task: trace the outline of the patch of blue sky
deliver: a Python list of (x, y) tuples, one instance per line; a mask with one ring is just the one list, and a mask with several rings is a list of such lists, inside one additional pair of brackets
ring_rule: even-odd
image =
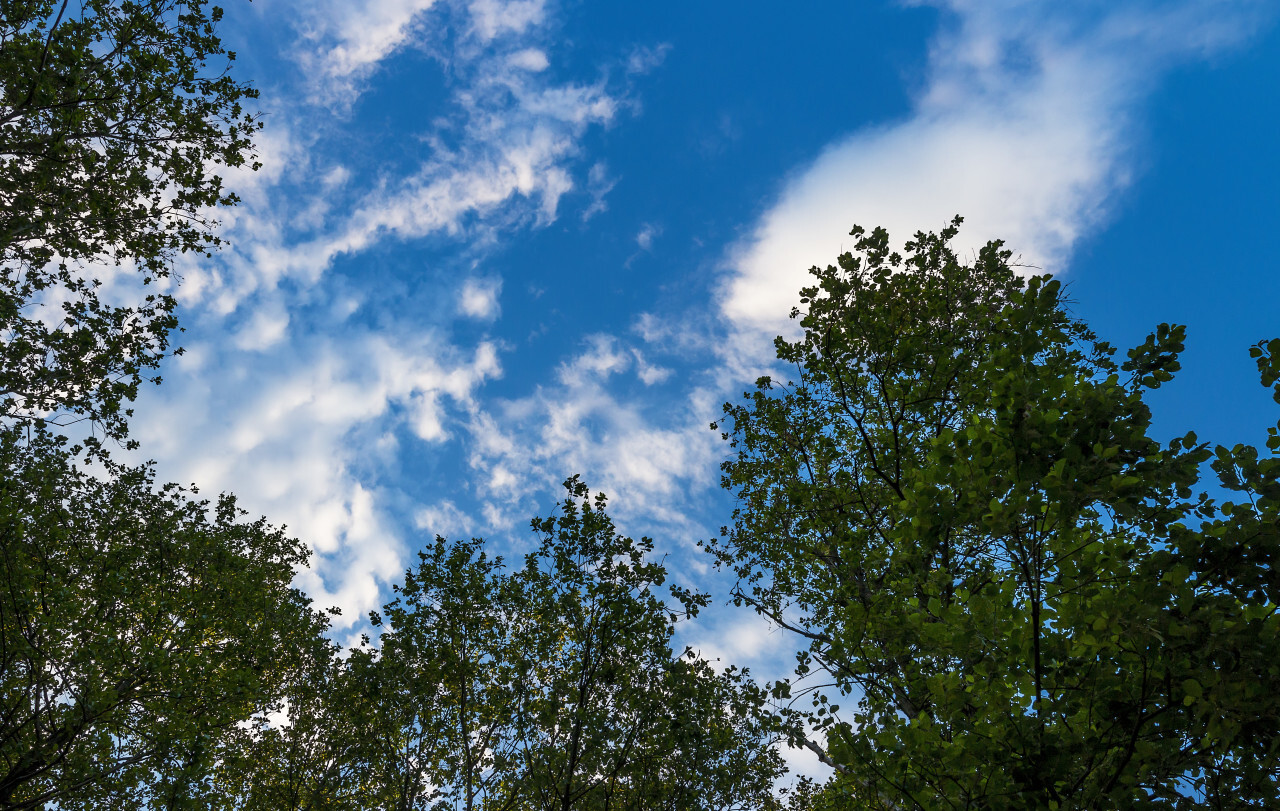
[(1140, 107), (1141, 153), (1135, 160), (1141, 170), (1107, 226), (1083, 240), (1066, 277), (1076, 311), (1106, 339), (1123, 348), (1138, 344), (1160, 321), (1188, 325), (1182, 372), (1151, 397), (1156, 433), (1166, 439), (1194, 430), (1202, 440), (1230, 445), (1240, 442), (1259, 445), (1279, 415), (1269, 390), (1262, 387), (1247, 349), (1258, 341), (1280, 335), (1280, 265), (1274, 241), (1280, 230), (1280, 151), (1275, 148), (1275, 133), (1280, 132), (1280, 96), (1271, 77), (1280, 76), (1280, 29), (1269, 27), (1245, 47), (1226, 51), (1207, 63), (1186, 64), (1173, 71)]

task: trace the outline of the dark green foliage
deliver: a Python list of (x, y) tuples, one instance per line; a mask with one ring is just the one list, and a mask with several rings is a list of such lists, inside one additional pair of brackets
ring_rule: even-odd
[[(1163, 446), (1148, 436), (1150, 413), (1142, 397), (1177, 371), (1184, 330), (1164, 324), (1123, 364), (1065, 309), (1060, 285), (1049, 277), (1019, 278), (998, 242), (964, 265), (948, 247), (959, 221), (939, 235), (918, 233), (902, 255), (891, 252), (886, 232), (854, 230), (857, 251), (814, 273), (819, 283), (803, 292), (802, 341), (777, 343), (779, 360), (794, 366), (799, 379), (784, 386), (764, 377), (743, 405), (725, 406), (735, 458), (725, 464), (725, 484), (742, 499), (733, 526), (712, 549), (741, 577), (735, 597), (807, 639), (801, 673), (816, 667), (835, 679), (835, 691), (817, 691), (808, 717), (825, 735), (825, 755), (841, 772), (823, 802), (862, 808), (981, 808), (1262, 807), (1280, 792), (1280, 706), (1275, 697), (1280, 655), (1276, 609), (1277, 443), (1273, 430), (1269, 458), (1260, 460), (1253, 448), (1218, 449), (1213, 466), (1227, 486), (1247, 493), (1245, 505), (1216, 504), (1191, 492), (1210, 453), (1192, 434)], [(1255, 350), (1266, 382), (1274, 382), (1276, 341)]]
[(302, 546), (261, 521), (246, 522), (230, 497), (198, 502), (175, 485), (157, 489), (150, 470), (106, 463), (94, 476), (80, 469), (61, 441), (39, 432), (21, 438), (13, 428), (0, 431), (0, 808), (102, 809), (161, 805), (167, 808), (205, 808), (215, 763), (244, 742), (238, 723), (273, 707), (288, 676), (321, 640), (324, 623), (289, 582), (307, 555)]
[[(199, 0), (0, 0), (0, 416), (37, 416), (51, 412), (91, 419), (110, 436), (123, 439), (127, 414), (122, 407), (135, 396), (143, 376), (167, 352), (174, 300), (148, 284), (169, 275), (174, 256), (185, 251), (206, 252), (218, 243), (211, 232), (213, 208), (235, 202), (214, 169), (248, 162), (258, 124), (240, 105), (256, 93), (224, 72), (233, 55), (225, 52), (213, 28), (222, 11)], [(112, 301), (101, 295), (100, 282), (111, 277), (127, 282)]]
[(783, 771), (764, 709), (766, 696), (739, 670), (718, 673), (704, 661), (672, 654), (670, 642), (674, 621), (697, 611), (706, 598), (674, 590), (674, 607), (657, 594), (667, 572), (648, 558), (653, 544), (620, 536), (605, 512), (605, 501), (574, 479), (558, 516), (533, 522), (541, 545), (514, 571), (484, 553), (482, 541), (435, 541), (397, 589), (397, 597), (372, 619), (383, 629), (378, 648), (366, 645), (325, 676), (323, 687), (296, 704), (291, 727), (264, 730), (242, 806), (248, 808), (340, 808), (624, 811), (780, 808), (772, 787)]
[(694, 616), (707, 600), (706, 596), (671, 588), (672, 606), (656, 593), (666, 580), (665, 567), (648, 559), (654, 545), (648, 538), (637, 541), (618, 535), (606, 513), (603, 494), (592, 499), (585, 485), (572, 478), (559, 516), (533, 521), (542, 543), (516, 578), (531, 596), (532, 626), (540, 629), (532, 708), (535, 727), (525, 732), (522, 750), (525, 807), (539, 809), (674, 809), (765, 809), (775, 807), (771, 789), (782, 770), (768, 729), (760, 724), (765, 695), (738, 670), (721, 673), (691, 655), (674, 656), (669, 643), (678, 618)]
[(361, 698), (368, 692), (355, 682), (358, 677), (333, 647), (317, 653), (297, 671), (283, 691), (287, 701), (285, 711), (275, 716), (256, 718), (245, 746), (228, 754), (214, 774), (220, 801), (227, 807), (252, 811), (300, 811), (304, 809), (359, 809), (375, 807), (361, 802), (370, 795), (371, 776), (363, 773), (366, 763), (358, 753), (377, 743), (363, 738), (374, 729), (374, 720), (369, 715), (370, 705)]

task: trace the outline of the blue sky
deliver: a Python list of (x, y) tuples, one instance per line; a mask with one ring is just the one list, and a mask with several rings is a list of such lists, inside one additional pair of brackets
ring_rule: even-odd
[[(506, 0), (266, 0), (228, 8), (224, 38), (241, 55), (236, 68), (262, 91), (261, 171), (229, 177), (244, 203), (221, 217), (229, 247), (215, 258), (181, 265), (185, 355), (166, 364), (163, 387), (143, 393), (133, 429), (166, 478), (239, 494), (244, 507), (287, 526), (317, 550), (299, 585), (353, 623), (381, 603), (418, 546), (435, 534), (490, 537), (501, 550), (523, 551), (528, 518), (546, 512), (570, 473), (607, 492), (626, 532), (653, 535), (678, 578), (725, 593), (694, 544), (726, 523), (733, 503), (717, 486), (725, 446), (707, 424), (764, 369), (809, 265), (833, 261), (854, 223), (886, 226), (897, 241), (965, 215), (964, 247), (1002, 236), (1025, 260), (1068, 281), (1076, 312), (1109, 341), (1130, 346), (1161, 320), (1190, 325), (1184, 374), (1154, 397), (1159, 431), (1169, 436), (1193, 428), (1210, 440), (1257, 442), (1276, 415), (1247, 358), (1248, 344), (1280, 333), (1275, 236), (1279, 234), (1280, 37), (1272, 3), (1169, 0), (1158, 2), (721, 3), (633, 4)], [(790, 644), (751, 617), (720, 607), (685, 635), (709, 653), (776, 675), (788, 669)]]

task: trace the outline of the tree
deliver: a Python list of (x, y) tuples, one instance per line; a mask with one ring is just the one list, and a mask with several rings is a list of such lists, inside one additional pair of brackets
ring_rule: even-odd
[(541, 542), (517, 570), (486, 554), (482, 540), (452, 542), (438, 537), (395, 589), (396, 597), (370, 619), (382, 634), (351, 653), (313, 701), (292, 702), (291, 723), (265, 730), (258, 749), (247, 755), (259, 770), (243, 808), (459, 809), (493, 811), (622, 811), (779, 809), (772, 786), (782, 773), (772, 722), (764, 712), (766, 695), (740, 671), (719, 672), (691, 655), (675, 655), (670, 645), (674, 622), (705, 604), (705, 597), (675, 589), (671, 606), (657, 594), (667, 576), (662, 565), (648, 560), (653, 543), (619, 536), (605, 511), (605, 500), (572, 478), (558, 516), (533, 521)]
[[(239, 167), (252, 160), (251, 138), (259, 124), (241, 105), (256, 93), (224, 72), (234, 55), (224, 50), (213, 28), (223, 13), (203, 0), (5, 0), (0, 5), (0, 416), (37, 418), (58, 414), (90, 419), (113, 438), (124, 438), (127, 409), (147, 371), (155, 368), (169, 346), (174, 300), (153, 284), (171, 273), (174, 256), (187, 251), (207, 252), (217, 245), (211, 211), (236, 200), (216, 173), (218, 166)], [(101, 290), (104, 279), (113, 278), (117, 289), (110, 301)]]
[(374, 796), (375, 777), (364, 771), (370, 762), (361, 755), (370, 744), (363, 736), (374, 726), (362, 697), (367, 693), (358, 682), (359, 674), (338, 653), (335, 645), (311, 647), (311, 655), (283, 688), (284, 705), (280, 713), (254, 716), (246, 745), (229, 752), (213, 774), (219, 804), (242, 811), (299, 811), (316, 809), (361, 811), (378, 805), (365, 801)]
[(594, 495), (575, 477), (565, 483), (568, 494), (557, 516), (535, 520), (532, 527), (543, 539), (518, 576), (527, 583), (536, 624), (542, 631), (534, 693), (520, 749), (528, 807), (541, 811), (673, 809), (770, 809), (778, 807), (772, 785), (783, 773), (770, 726), (762, 716), (767, 696), (737, 669), (719, 673), (690, 652), (674, 657), (670, 644), (678, 618), (695, 616), (708, 597), (672, 586), (670, 607), (656, 592), (666, 581), (666, 568), (650, 560), (654, 542), (619, 535), (607, 513), (604, 494)]
[[(1219, 505), (1193, 489), (1210, 451), (1191, 434), (1162, 445), (1151, 438), (1145, 394), (1173, 377), (1184, 329), (1163, 325), (1118, 366), (1112, 349), (1067, 313), (1060, 284), (1047, 276), (1019, 277), (1000, 243), (990, 243), (967, 265), (949, 247), (960, 219), (940, 234), (918, 233), (899, 255), (883, 230), (853, 229), (857, 245), (802, 291), (801, 340), (776, 342), (779, 360), (794, 367), (798, 379), (783, 386), (766, 376), (740, 405), (725, 405), (726, 432), (736, 455), (724, 465), (724, 484), (741, 499), (732, 524), (710, 548), (740, 577), (734, 597), (807, 640), (798, 672), (823, 671), (836, 689), (812, 689), (814, 710), (795, 714), (821, 733), (811, 737), (798, 722), (793, 732), (839, 772), (821, 807), (882, 808), (1263, 807), (1280, 791), (1280, 708), (1274, 693), (1280, 658), (1275, 559), (1280, 438), (1273, 431), (1265, 461), (1251, 448), (1217, 449), (1214, 464), (1225, 486), (1246, 492), (1248, 503)], [(1276, 382), (1278, 341), (1255, 349), (1267, 385)]]
[[(305, 547), (262, 521), (247, 522), (228, 495), (211, 504), (172, 484), (157, 488), (151, 468), (114, 464), (99, 443), (100, 436), (127, 442), (128, 404), (168, 350), (175, 303), (164, 283), (180, 253), (215, 249), (214, 210), (236, 202), (217, 172), (251, 162), (256, 120), (241, 104), (257, 94), (225, 72), (233, 58), (214, 33), (223, 11), (198, 0), (0, 0), (0, 466), (0, 808), (214, 808), (222, 799), (215, 777), (243, 759), (239, 751), (254, 742), (252, 718), (273, 709), (304, 669), (329, 658), (325, 621), (289, 583), (307, 557)], [(89, 419), (96, 433), (77, 448), (50, 434), (49, 424)]]
[(94, 476), (75, 466), (75, 453), (64, 441), (34, 429), (24, 438), (11, 426), (0, 435), (0, 809), (60, 808), (213, 807), (213, 767), (247, 742), (241, 723), (275, 708), (290, 677), (323, 641), (324, 617), (311, 611), (306, 598), (290, 585), (295, 569), (306, 561), (306, 548), (260, 520), (249, 523), (230, 497), (201, 502), (174, 485), (156, 489), (151, 469), (105, 462)]
[(371, 618), (375, 627), (384, 628), (378, 649), (354, 650), (350, 663), (370, 720), (380, 732), (365, 737), (364, 757), (378, 792), (365, 803), (405, 811), (422, 808), (511, 809), (518, 799), (510, 779), (520, 700), (526, 693), (529, 663), (538, 655), (529, 636), (529, 616), (520, 589), (505, 571), (501, 560), (487, 556), (479, 539), (453, 543), (439, 538), (419, 556), (418, 569), (406, 571), (403, 583), (394, 587), (397, 597)]

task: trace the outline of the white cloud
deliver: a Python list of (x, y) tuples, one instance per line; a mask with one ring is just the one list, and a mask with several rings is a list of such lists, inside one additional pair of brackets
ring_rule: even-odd
[(281, 341), (285, 336), (291, 317), (280, 301), (275, 300), (256, 308), (233, 338), (234, 345), (241, 350), (259, 351), (268, 349)]
[(527, 48), (511, 54), (508, 58), (508, 62), (512, 67), (535, 72), (546, 70), (549, 66), (549, 59), (543, 50), (535, 48)]
[(458, 152), (442, 153), (393, 189), (369, 194), (340, 231), (304, 246), (298, 260), (305, 266), (323, 268), (336, 254), (360, 252), (387, 235), (407, 239), (438, 233), (459, 235), (470, 219), (491, 217), (507, 211), (522, 200), (532, 203), (536, 222), (546, 224), (556, 219), (560, 198), (574, 186), (566, 163), (578, 154), (578, 139), (587, 125), (609, 122), (615, 106), (601, 88), (522, 88), (517, 107), (495, 111), (477, 109), (468, 143)]
[(492, 320), (498, 316), (500, 309), (498, 298), (501, 291), (502, 284), (500, 279), (468, 279), (460, 290), (458, 308), (463, 315), (480, 320)]
[(655, 237), (661, 234), (661, 228), (645, 222), (635, 238), (636, 243), (642, 251), (650, 251)]
[(1085, 9), (1068, 4), (959, 0), (950, 4), (951, 19), (931, 47), (929, 79), (910, 117), (900, 123), (861, 130), (835, 143), (789, 182), (748, 238), (733, 248), (719, 300), (723, 315), (739, 329), (771, 335), (791, 330), (785, 317), (812, 264), (828, 265), (853, 242), (847, 235), (851, 225), (885, 226), (900, 245), (918, 230), (938, 230), (958, 213), (966, 218), (961, 247), (973, 248), (992, 238), (1003, 238), (1023, 261), (1051, 272), (1063, 270), (1079, 237), (1102, 224), (1117, 196), (1132, 180), (1134, 137), (1129, 119), (1134, 104), (1164, 66), (1232, 43), (1247, 31), (1256, 6), (1210, 2), (1101, 4)]
[[(518, 47), (520, 38), (529, 38), (549, 23), (546, 0), (322, 0), (318, 2), (295, 2), (293, 25), (300, 35), (293, 54), (311, 81), (312, 100), (339, 110), (349, 110), (383, 62), (410, 47), (441, 59), (448, 71), (465, 70), (467, 61), (498, 54), (507, 65), (518, 70), (538, 72), (550, 66), (545, 52), (538, 47)], [(462, 17), (461, 28), (454, 20)], [(505, 47), (514, 41), (516, 49)]]
[(297, 24), (304, 34), (298, 48), (298, 57), (312, 79), (317, 100), (340, 106), (349, 105), (358, 94), (362, 84), (382, 61), (412, 41), (416, 28), (426, 13), (436, 4), (436, 0), (325, 0), (324, 2), (299, 4)]
[[(461, 77), (451, 103), (454, 113), (436, 124), (451, 134), (449, 148), (436, 132), (427, 135), (435, 153), (410, 175), (367, 191), (344, 222), (304, 244), (292, 246), (286, 255), (266, 258), (269, 266), (284, 262), (283, 272), (314, 279), (336, 255), (358, 253), (385, 238), (411, 239), (439, 233), (460, 237), (465, 232), (475, 246), (486, 243), (485, 224), (529, 217), (543, 226), (556, 220), (561, 198), (575, 187), (571, 166), (580, 153), (579, 142), (589, 127), (611, 123), (620, 104), (601, 84), (551, 83), (539, 72), (548, 65), (545, 50), (516, 43), (482, 50), (465, 41), (456, 43), (447, 58), (454, 73)], [(542, 4), (481, 2), (469, 6), (475, 26), (483, 37), (529, 33), (544, 20)], [(589, 185), (598, 192), (598, 182), (588, 178)]]
[(265, 352), (250, 356), (200, 342), (192, 348), (190, 362), (178, 364), (166, 375), (171, 382), (141, 404), (133, 430), (148, 455), (158, 458), (162, 475), (171, 480), (196, 482), (205, 492), (235, 491), (246, 509), (282, 524), (317, 551), (310, 570), (300, 573), (298, 584), (322, 606), (340, 605), (349, 624), (379, 603), (383, 588), (402, 574), (404, 545), (398, 521), (387, 510), (387, 495), (370, 474), (393, 463), (402, 430), (427, 443), (443, 443), (474, 406), (474, 392), (483, 382), (502, 374), (494, 345), (483, 343), (466, 353), (434, 334), (377, 334), (349, 328), (336, 337), (314, 332), (293, 336)]
[(472, 29), (481, 41), (488, 42), (504, 34), (517, 35), (524, 34), (528, 29), (544, 22), (546, 15), (546, 0), (473, 0), (469, 5)]
[(541, 387), (528, 396), (484, 406), (475, 413), (470, 429), (470, 466), (476, 471), (477, 489), (491, 523), (507, 527), (524, 518), (535, 498), (549, 491), (566, 476), (579, 472), (592, 487), (610, 494), (619, 521), (636, 520), (648, 527), (663, 526), (687, 532), (695, 527), (690, 518), (697, 493), (714, 485), (721, 442), (707, 426), (718, 413), (718, 399), (709, 391), (690, 389), (674, 400), (646, 404), (612, 389), (631, 374), (647, 385), (666, 375), (611, 335), (591, 335), (583, 352), (560, 365), (553, 384)]
[(639, 75), (651, 72), (662, 64), (671, 48), (670, 43), (662, 43), (656, 46), (650, 47), (639, 46), (633, 49), (628, 56), (626, 63), (626, 70), (628, 74)]
[(589, 347), (586, 351), (566, 363), (562, 363), (557, 373), (558, 381), (570, 388), (581, 388), (592, 382), (605, 380), (613, 374), (626, 370), (630, 364), (629, 354), (620, 347), (613, 336), (598, 334), (587, 337), (586, 341)]
[(453, 501), (446, 499), (437, 503), (420, 509), (414, 516), (415, 527), (437, 536), (458, 538), (471, 534), (479, 523), (458, 507)]
[(681, 642), (691, 647), (705, 660), (726, 665), (751, 666), (757, 673), (761, 667), (767, 668), (764, 679), (777, 680), (791, 675), (791, 657), (778, 655), (784, 652), (793, 656), (795, 639), (762, 617), (753, 613), (737, 613), (733, 619), (714, 624), (695, 625), (690, 631), (682, 634)]
[[(451, 96), (420, 139), (431, 147), (426, 159), (410, 171), (377, 170), (375, 182), (355, 177), (351, 169), (329, 157), (324, 139), (334, 120), (304, 105), (272, 110), (257, 144), (263, 170), (232, 169), (221, 173), (242, 199), (240, 207), (216, 212), (231, 246), (213, 263), (192, 256), (181, 259), (179, 295), (184, 305), (228, 316), (286, 282), (315, 287), (338, 255), (356, 255), (388, 239), (407, 240), (436, 235), (454, 238), (476, 255), (495, 243), (499, 232), (523, 225), (545, 226), (558, 219), (562, 198), (574, 189), (582, 138), (591, 127), (610, 125), (623, 103), (599, 82), (554, 82), (541, 72), (549, 63), (542, 41), (550, 38), (543, 3), (524, 3), (399, 0), (384, 4), (368, 2), (306, 6), (297, 58), (315, 76), (341, 79), (343, 98), (328, 98), (333, 104), (351, 103), (376, 65), (402, 47), (419, 46), (451, 71)], [(430, 26), (433, 5), (451, 5), (474, 22), (472, 33), (448, 38)], [(283, 321), (260, 313), (236, 340), (244, 347), (266, 346), (279, 339)], [(591, 213), (604, 208), (603, 197), (613, 185), (600, 162), (585, 173)]]
[(593, 164), (589, 170), (587, 177), (587, 190), (591, 197), (591, 203), (582, 211), (581, 220), (585, 223), (597, 214), (607, 210), (606, 196), (615, 187), (617, 180), (609, 176), (607, 164), (603, 160)]
[(639, 349), (633, 349), (632, 353), (637, 365), (637, 375), (646, 386), (664, 382), (674, 373), (671, 369), (654, 365), (648, 362)]

